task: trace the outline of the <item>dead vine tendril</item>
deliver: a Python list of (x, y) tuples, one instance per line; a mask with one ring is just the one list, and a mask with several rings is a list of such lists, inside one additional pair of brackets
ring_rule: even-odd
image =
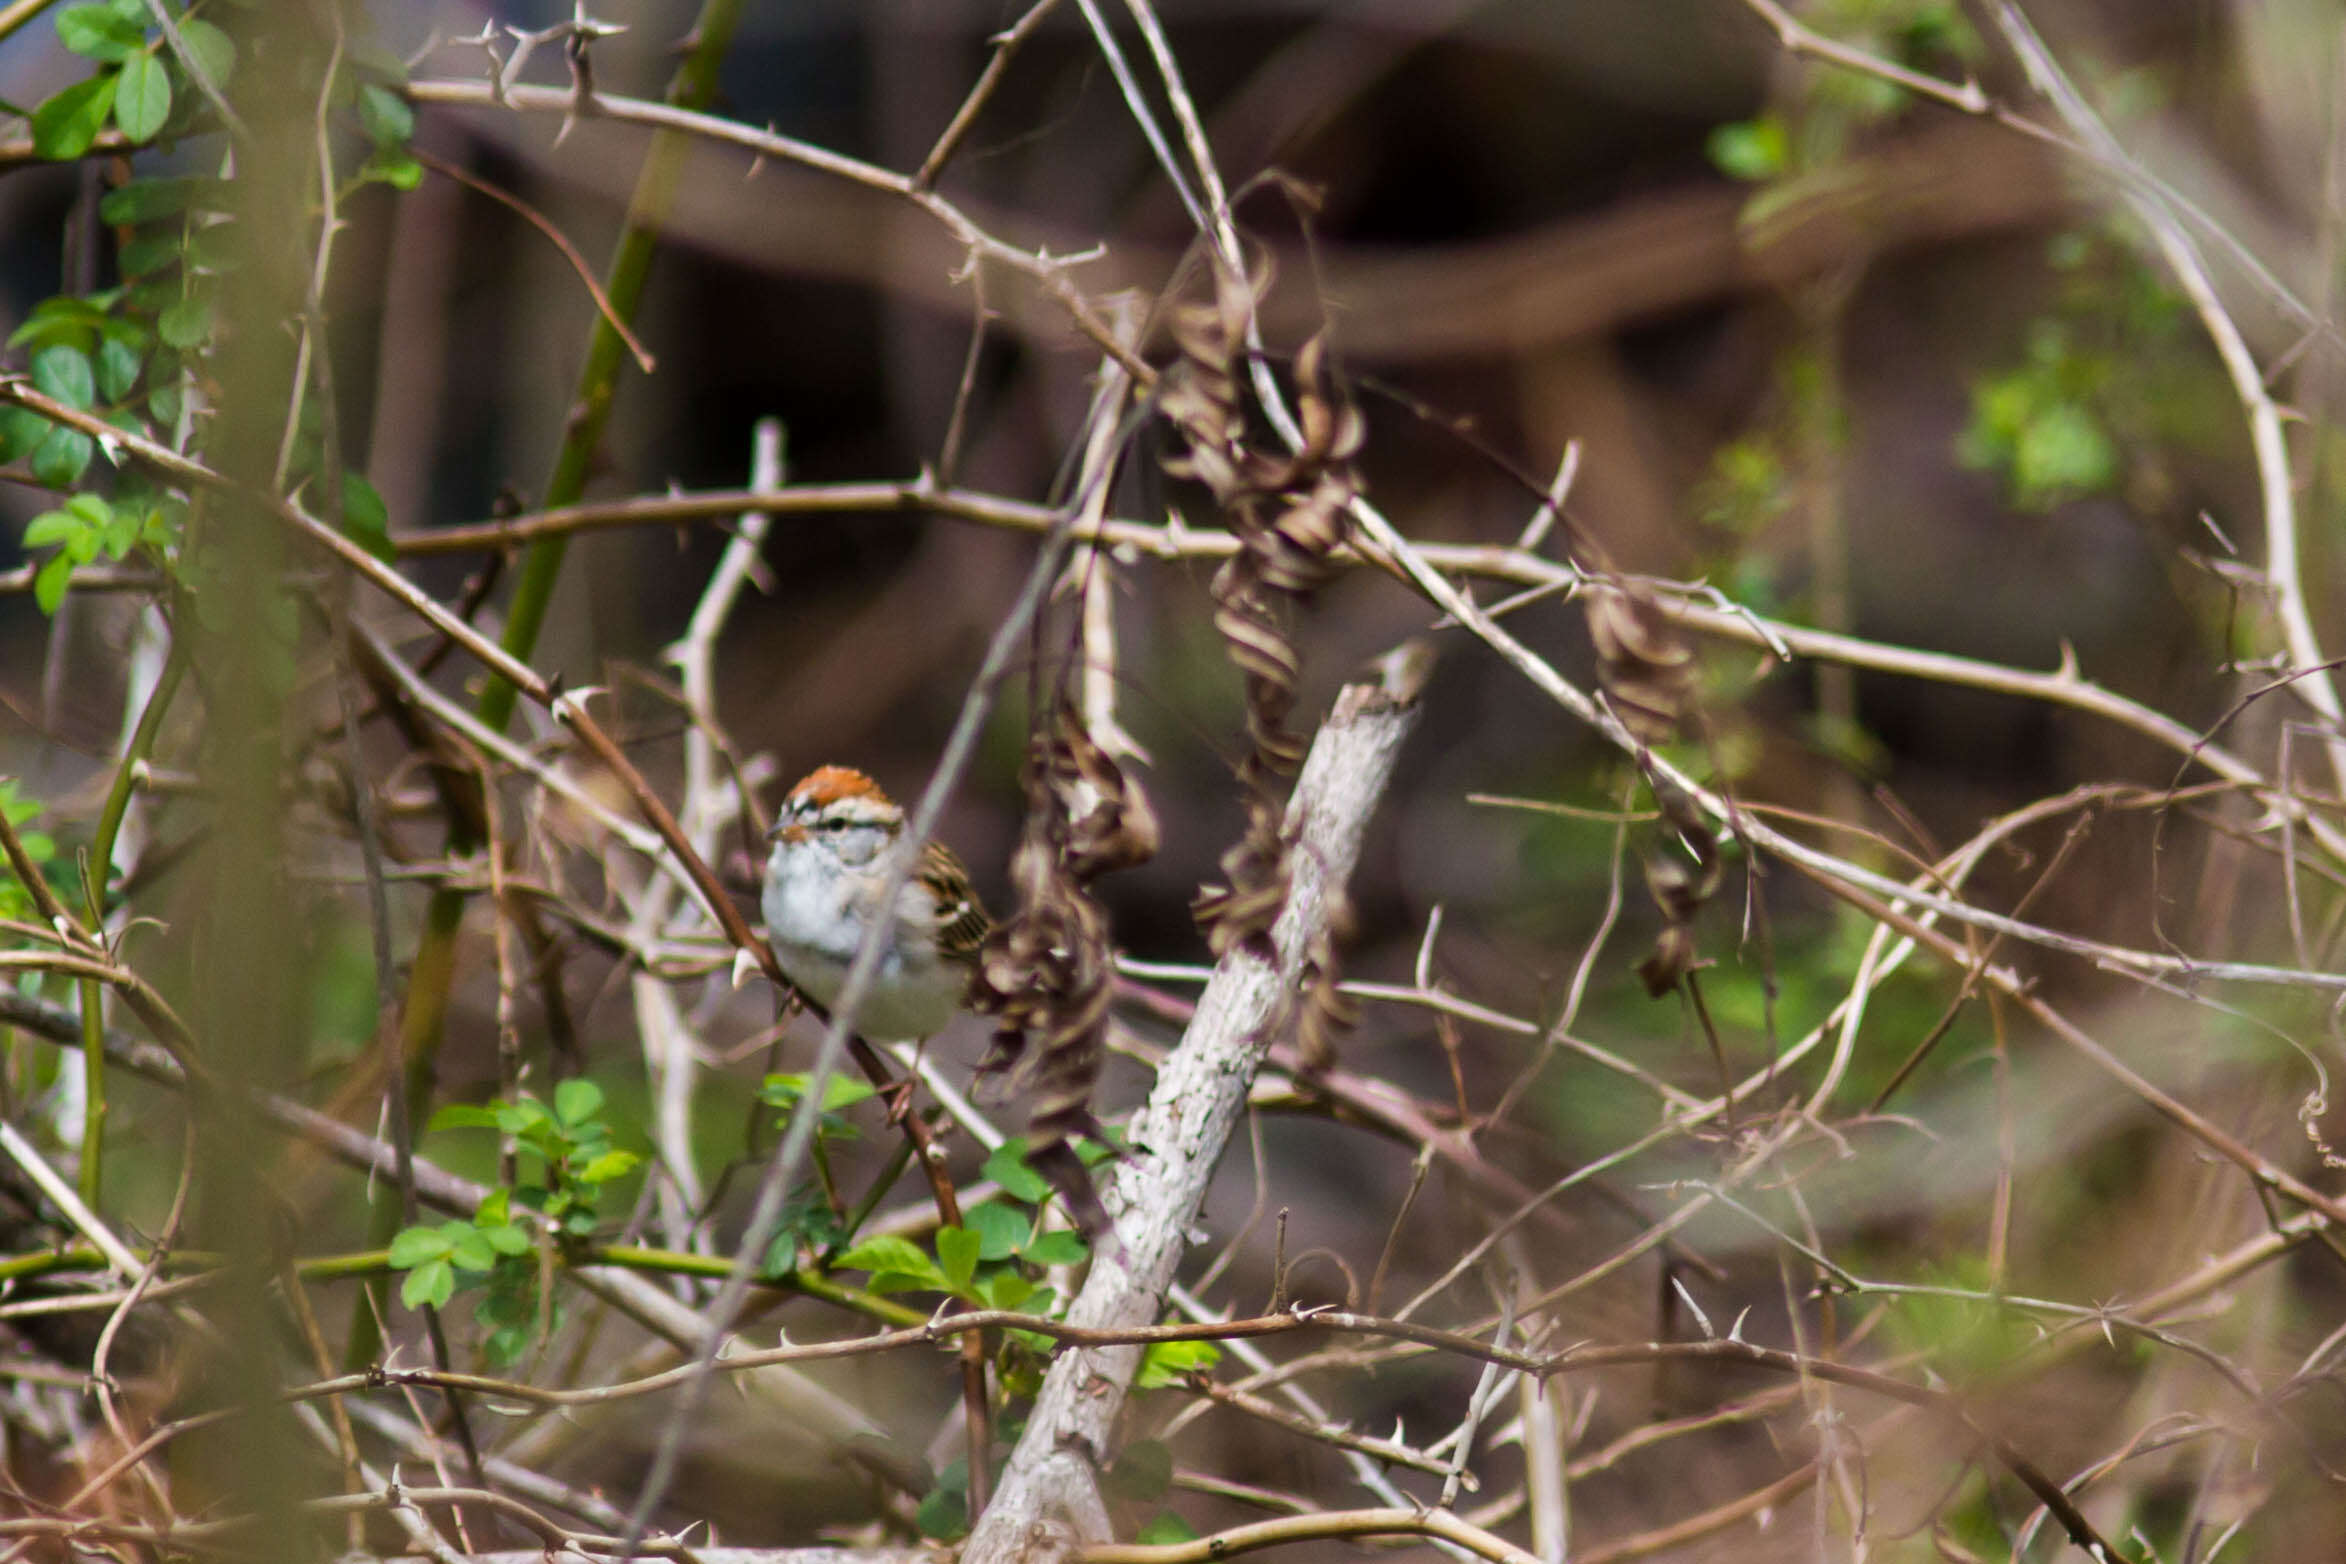
[[(1207, 487), (1242, 545), (1212, 579), (1215, 623), (1244, 679), (1250, 749), (1239, 769), (1246, 796), (1247, 824), (1240, 841), (1220, 859), (1225, 883), (1203, 888), (1192, 910), (1217, 957), (1239, 946), (1263, 947), (1289, 889), (1280, 776), (1291, 775), (1304, 753), (1302, 740), (1287, 727), (1300, 673), (1300, 653), (1287, 623), (1294, 602), (1324, 580), (1330, 556), (1348, 539), (1348, 506), (1362, 488), (1353, 460), (1363, 440), (1364, 420), (1331, 371), (1325, 333), (1314, 337), (1296, 354), (1292, 371), (1300, 440), (1292, 451), (1263, 438), (1249, 414), (1240, 376), (1251, 318), (1270, 281), (1267, 267), (1250, 277), (1218, 267), (1214, 302), (1183, 305), (1171, 317), (1180, 359), (1167, 375), (1158, 408), (1180, 437), (1184, 450), (1164, 463), (1168, 472)], [(1339, 1010), (1316, 1002), (1307, 1007), (1304, 1029), (1316, 1057), (1324, 1058), (1327, 1034), (1343, 1020)], [(1314, 951), (1312, 993), (1335, 997), (1333, 951)]]
[(1009, 867), (1018, 907), (986, 939), (971, 993), (974, 1008), (997, 1019), (995, 1038), (979, 1072), (1031, 1086), (1028, 1163), (1055, 1187), (1085, 1234), (1096, 1235), (1109, 1224), (1089, 1174), (1071, 1143), (1076, 1136), (1102, 1138), (1090, 1104), (1102, 1061), (1114, 970), (1106, 916), (1088, 888), (1097, 875), (1141, 864), (1156, 853), (1159, 828), (1145, 796), (1088, 732), (1075, 705), (1063, 697), (1047, 727), (1035, 737), (1026, 768), (1027, 817), (1024, 835)]

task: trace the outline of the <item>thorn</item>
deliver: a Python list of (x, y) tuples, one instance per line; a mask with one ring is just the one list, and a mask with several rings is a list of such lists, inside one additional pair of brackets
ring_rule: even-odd
[(556, 720), (566, 725), (573, 723), (583, 713), (584, 703), (593, 696), (606, 693), (606, 687), (593, 685), (581, 686), (574, 690), (566, 690), (562, 687), (561, 675), (557, 674), (549, 683), (548, 708)]
[(1693, 1316), (1706, 1340), (1718, 1340), (1717, 1335), (1709, 1319), (1678, 1276), (1672, 1273), (1670, 1280), (1672, 1289), (1685, 1304)]
[(748, 977), (760, 970), (760, 965), (751, 952), (745, 949), (736, 949), (731, 974), (731, 988), (736, 991), (742, 988)]

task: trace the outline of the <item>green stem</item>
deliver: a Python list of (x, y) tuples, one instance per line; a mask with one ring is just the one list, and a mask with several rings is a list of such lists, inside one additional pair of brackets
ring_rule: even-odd
[(117, 839), (135, 788), (137, 767), (151, 755), (163, 717), (184, 675), (187, 660), (176, 646), (168, 658), (134, 732), (102, 808), (92, 845), (92, 858), (101, 875), (107, 873)]
[(850, 1244), (882, 1200), (901, 1178), (911, 1163), (914, 1147), (908, 1136), (901, 1141), (890, 1161), (843, 1223), (842, 1243)]
[[(455, 942), (463, 916), (464, 894), (443, 888), (429, 899), (398, 1033), (412, 1124), (428, 1120), (429, 1097), (455, 965)], [(685, 134), (665, 130), (653, 136), (604, 285), (612, 316), (632, 321), (641, 300), (652, 260), (692, 140)], [(608, 421), (627, 347), (609, 320), (598, 314), (562, 441), (544, 494), (547, 507), (573, 504), (580, 498)], [(699, 112), (715, 100), (720, 67), (738, 26), (743, 0), (704, 0), (686, 53), (665, 95), (670, 105)], [(523, 556), (501, 640), (503, 648), (525, 662), (534, 654), (566, 551), (567, 539), (555, 536), (534, 542)], [(476, 715), (500, 734), (510, 723), (518, 692), (510, 681), (491, 676), (476, 702)], [(384, 1313), (380, 1296), (376, 1308), (356, 1310), (346, 1363), (361, 1365), (373, 1361), (380, 1344), (375, 1320)], [(387, 1243), (402, 1221), (397, 1202), (379, 1193), (370, 1224), (370, 1242)], [(469, 827), (455, 822), (450, 831), (450, 852), (460, 855), (480, 846)]]
[[(802, 1268), (766, 1279), (765, 1285), (796, 1292), (889, 1325), (903, 1327), (922, 1324), (930, 1315), (865, 1289), (845, 1284), (816, 1269)], [(732, 1273), (731, 1259), (642, 1246), (596, 1245), (583, 1252), (581, 1262), (649, 1273), (720, 1279)], [(0, 1257), (0, 1284), (51, 1275), (103, 1272), (111, 1263), (93, 1246), (74, 1245)], [(379, 1279), (393, 1274), (386, 1249), (378, 1248), (294, 1260), (294, 1270), (304, 1281)], [(166, 1258), (166, 1270), (173, 1274), (205, 1273), (222, 1267), (226, 1256), (200, 1250), (173, 1250)]]
[[(111, 1262), (93, 1246), (75, 1245), (0, 1257), (0, 1283), (55, 1274), (101, 1272), (109, 1268)], [(375, 1249), (296, 1260), (293, 1269), (305, 1280), (326, 1281), (390, 1273), (387, 1249)], [(166, 1271), (181, 1274), (216, 1270), (226, 1263), (225, 1255), (199, 1250), (172, 1250), (165, 1259)], [(132, 1251), (143, 1260), (151, 1259), (151, 1252)]]
[[(681, 132), (663, 130), (654, 136), (632, 194), (626, 221), (604, 287), (614, 317), (633, 320), (692, 139)], [(567, 427), (544, 495), (547, 508), (574, 504), (582, 494), (613, 403), (628, 348), (610, 320), (598, 314)], [(690, 36), (694, 41), (667, 90), (669, 105), (698, 112), (715, 100), (720, 66), (737, 27), (743, 0), (706, 0)], [(524, 553), (501, 644), (518, 659), (528, 660), (538, 639), (566, 551), (567, 538), (557, 536), (539, 539)], [(491, 678), (477, 702), (477, 715), (500, 733), (510, 720), (517, 693), (507, 680)]]
[[(836, 1281), (818, 1270), (802, 1268), (763, 1279), (764, 1285), (789, 1289), (895, 1326), (909, 1326), (924, 1323), (930, 1315), (869, 1291)], [(735, 1262), (730, 1258), (639, 1246), (597, 1245), (585, 1252), (586, 1262), (648, 1272), (692, 1276), (721, 1280), (733, 1273)]]
[[(92, 932), (104, 938), (107, 887), (112, 873), (114, 849), (135, 787), (137, 773), (152, 751), (164, 715), (184, 673), (185, 661), (176, 644), (168, 657), (130, 739), (106, 797), (86, 862), (84, 894)], [(102, 1192), (104, 1128), (108, 1114), (102, 983), (91, 977), (78, 982), (86, 1103), (77, 1190), (86, 1204), (97, 1210)]]

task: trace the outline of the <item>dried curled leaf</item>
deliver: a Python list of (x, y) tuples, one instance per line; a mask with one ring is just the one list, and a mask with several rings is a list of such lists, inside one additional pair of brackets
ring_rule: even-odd
[(1693, 924), (1702, 906), (1716, 893), (1724, 873), (1715, 834), (1684, 790), (1658, 777), (1651, 780), (1667, 836), (1644, 856), (1646, 885), (1666, 923), (1652, 950), (1636, 968), (1650, 996), (1658, 997), (1675, 989), (1700, 965)]
[(1646, 594), (1614, 582), (1598, 582), (1585, 593), (1587, 627), (1598, 658), (1600, 685), (1615, 713), (1635, 737), (1648, 744), (1661, 744), (1675, 736), (1685, 715), (1692, 690), (1695, 669), (1693, 649)]
[(1016, 909), (984, 940), (970, 990), (972, 1007), (995, 1018), (997, 1031), (979, 1074), (1004, 1076), (1031, 1092), (1028, 1162), (1055, 1187), (1086, 1234), (1100, 1233), (1109, 1220), (1072, 1139), (1100, 1133), (1090, 1105), (1104, 1054), (1114, 968), (1106, 917), (1087, 887), (1096, 875), (1142, 863), (1156, 852), (1159, 830), (1146, 798), (1088, 733), (1075, 706), (1064, 699), (1030, 750), (1026, 774), (1028, 809), (1024, 835), (1010, 866)]
[(1240, 381), (1248, 324), (1269, 279), (1267, 269), (1249, 277), (1217, 268), (1214, 300), (1175, 310), (1171, 330), (1181, 357), (1166, 375), (1158, 407), (1180, 438), (1182, 449), (1164, 463), (1168, 472), (1204, 484), (1220, 505), (1241, 549), (1218, 570), (1211, 585), (1216, 627), (1244, 678), (1249, 752), (1239, 768), (1248, 814), (1244, 835), (1220, 860), (1225, 883), (1202, 890), (1192, 909), (1216, 956), (1243, 945), (1261, 946), (1287, 897), (1282, 795), (1275, 780), (1296, 770), (1305, 742), (1287, 726), (1300, 674), (1300, 654), (1286, 623), (1293, 600), (1325, 579), (1329, 556), (1347, 539), (1349, 505), (1360, 489), (1351, 461), (1363, 442), (1364, 422), (1331, 373), (1324, 337), (1315, 337), (1297, 355), (1292, 372), (1300, 442), (1293, 452), (1255, 435)]
[(1306, 954), (1300, 977), (1302, 1003), (1297, 1019), (1297, 1047), (1305, 1071), (1327, 1070), (1335, 1061), (1335, 1039), (1358, 1023), (1359, 1003), (1340, 990), (1340, 967), (1335, 953), (1336, 940), (1350, 929), (1349, 906), (1338, 900), (1331, 900), (1328, 924), (1316, 933)]

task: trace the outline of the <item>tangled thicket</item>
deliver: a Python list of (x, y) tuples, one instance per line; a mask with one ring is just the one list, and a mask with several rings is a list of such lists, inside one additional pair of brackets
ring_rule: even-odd
[[(2336, 1071), (2346, 1053), (2346, 750), (2336, 193), (2344, 38), (2305, 7), (1688, 0), (1684, 29), (1621, 8), (1028, 6), (639, 9), (625, 34), (583, 9), (533, 31), (349, 7), (29, 0), (0, 14), (22, 125), (1, 134), (0, 395), (0, 1123), (0, 1558), (464, 1557), (835, 1545), (868, 1564), (962, 1543), (968, 1563), (1185, 1564), (1257, 1549), (1328, 1556), (1364, 1537), (1508, 1564), (1630, 1560), (2328, 1559), (2346, 1552)], [(864, 768), (950, 839), (994, 907), (971, 1020), (919, 1043), (850, 1038), (834, 1080), (752, 924), (771, 784), (825, 762)]]

